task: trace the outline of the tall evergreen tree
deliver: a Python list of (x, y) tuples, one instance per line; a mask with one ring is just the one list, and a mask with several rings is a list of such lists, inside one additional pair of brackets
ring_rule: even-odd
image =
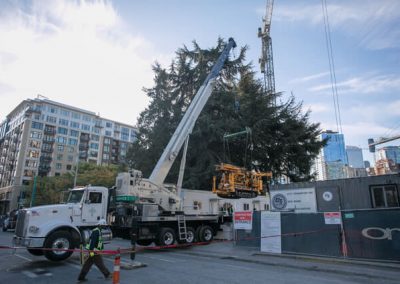
[[(312, 179), (310, 171), (311, 163), (324, 143), (316, 139), (320, 132), (319, 124), (309, 123), (309, 112), (303, 113), (301, 104), (295, 102), (293, 97), (279, 104), (274, 103), (281, 95), (265, 96), (261, 81), (256, 79), (251, 65), (245, 63), (246, 47), (242, 47), (237, 57), (226, 62), (214, 88), (213, 93), (202, 112), (190, 137), (184, 183), (184, 187), (196, 189), (210, 189), (216, 163), (230, 162), (239, 166), (250, 166), (251, 161), (256, 161), (261, 171), (272, 171), (276, 179), (285, 174), (293, 181)], [(144, 90), (150, 98), (150, 104), (140, 115), (138, 122), (139, 135), (135, 144), (128, 152), (128, 160), (131, 167), (142, 170), (147, 178), (157, 162), (188, 106), (224, 48), (224, 42), (219, 38), (216, 47), (209, 49), (201, 49), (195, 41), (191, 50), (185, 46), (177, 51), (174, 59), (168, 69), (163, 69), (157, 62), (153, 67), (154, 75), (154, 86)], [(238, 138), (229, 142), (229, 148), (224, 146), (222, 135), (243, 130), (246, 126), (252, 129), (252, 143), (246, 138)], [(179, 163), (175, 163), (168, 176), (166, 182), (176, 182), (178, 173)]]

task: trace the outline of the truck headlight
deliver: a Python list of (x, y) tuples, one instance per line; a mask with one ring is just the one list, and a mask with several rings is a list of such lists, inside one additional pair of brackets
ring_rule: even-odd
[(32, 233), (37, 233), (39, 231), (39, 227), (33, 225), (29, 227), (29, 232)]

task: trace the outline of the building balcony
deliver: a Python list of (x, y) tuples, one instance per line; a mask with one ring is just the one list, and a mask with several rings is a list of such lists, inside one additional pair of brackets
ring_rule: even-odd
[(49, 148), (45, 147), (47, 148), (43, 148), (40, 150), (44, 153), (53, 153), (54, 148), (53, 150), (53, 148)]
[(56, 130), (55, 129), (51, 129), (45, 128), (44, 130), (44, 134), (49, 135), (55, 135), (56, 134)]

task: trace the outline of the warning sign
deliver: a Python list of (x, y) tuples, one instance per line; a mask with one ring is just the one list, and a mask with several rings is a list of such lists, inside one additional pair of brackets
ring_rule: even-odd
[(341, 224), (341, 213), (339, 212), (325, 212), (324, 214), (325, 224)]
[(244, 211), (246, 212), (234, 212), (234, 229), (240, 229), (251, 230), (252, 228), (252, 218), (253, 212), (249, 211), (250, 212)]

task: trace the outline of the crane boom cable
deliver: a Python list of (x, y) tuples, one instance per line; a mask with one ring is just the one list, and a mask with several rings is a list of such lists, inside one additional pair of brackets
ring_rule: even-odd
[(331, 33), (330, 28), (328, 12), (326, 0), (321, 0), (324, 22), (326, 45), (328, 55), (328, 59), (330, 72), (330, 77), (332, 94), (334, 105), (334, 110), (337, 130), (341, 133), (343, 132), (342, 130), (340, 110), (337, 87), (337, 83), (335, 71), (334, 58), (333, 53), (332, 42), (330, 34)]

